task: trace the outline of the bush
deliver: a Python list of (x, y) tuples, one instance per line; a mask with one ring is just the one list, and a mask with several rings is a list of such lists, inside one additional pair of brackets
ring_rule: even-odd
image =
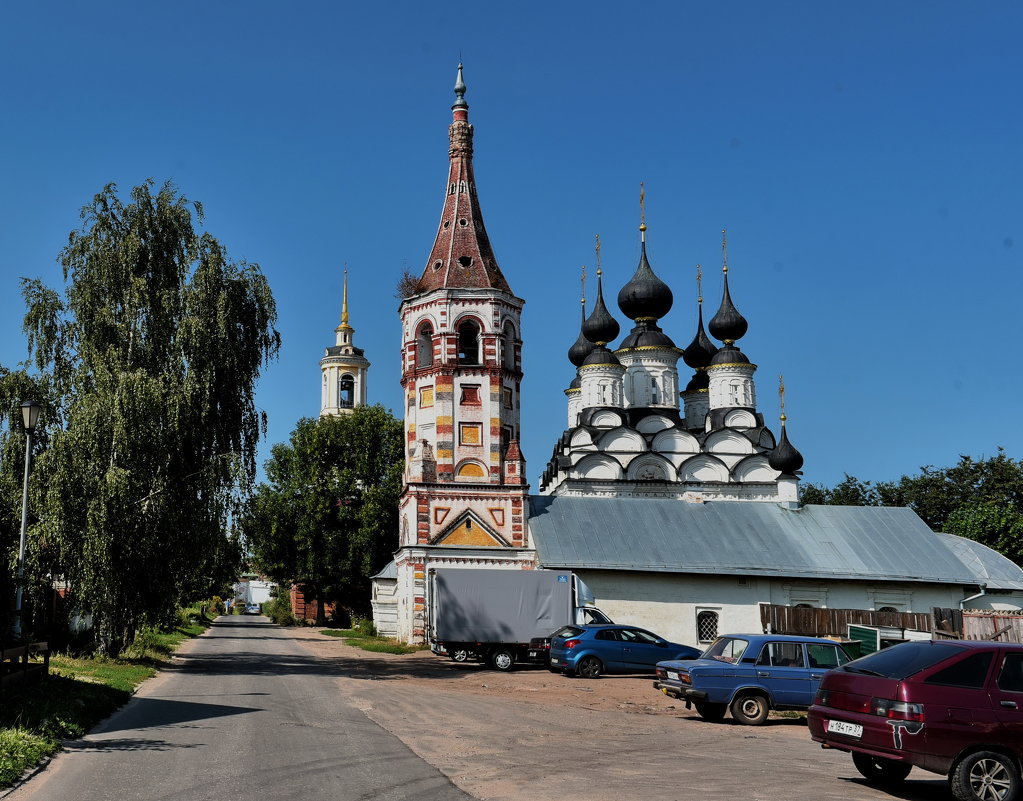
[(283, 626), (292, 626), (300, 624), (293, 616), (289, 596), (277, 596), (272, 598), (262, 606), (262, 611), (273, 623)]

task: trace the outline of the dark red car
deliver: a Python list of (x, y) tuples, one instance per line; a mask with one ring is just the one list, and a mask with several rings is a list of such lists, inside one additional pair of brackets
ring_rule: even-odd
[(811, 737), (825, 747), (851, 752), (855, 766), (868, 780), (877, 784), (893, 784), (904, 780), (913, 766), (948, 776), (953, 795), (960, 801), (1013, 801), (1021, 798), (1021, 760), (1023, 756), (1023, 644), (948, 640), (904, 643), (853, 661), (826, 673), (807, 716)]

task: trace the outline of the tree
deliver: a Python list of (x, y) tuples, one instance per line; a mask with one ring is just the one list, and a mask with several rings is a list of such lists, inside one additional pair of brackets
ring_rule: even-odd
[(44, 491), (32, 540), (46, 562), (39, 567), (68, 581), (71, 603), (92, 614), (101, 650), (116, 653), (142, 625), (169, 622), (179, 604), (207, 596), (233, 572), (240, 549), (227, 530), (228, 522), (254, 484), (256, 444), (267, 423), (253, 403), (254, 388), (262, 366), (279, 351), (275, 303), (258, 265), (230, 261), (223, 246), (209, 233), (195, 230), (204, 213), (168, 183), (154, 193), (151, 179), (132, 190), (130, 204), (120, 201), (115, 185), (108, 185), (82, 211), (83, 224), (60, 254), (65, 284), (64, 296), (35, 280), (22, 281), (27, 307), (25, 329), (37, 368), (48, 375), (61, 402), (62, 429), (54, 433), (35, 470)]
[(345, 415), (300, 420), (287, 443), (275, 445), (265, 466), (268, 483), (260, 484), (242, 520), (242, 528), (256, 567), (281, 585), (303, 584), (311, 597), (364, 613), (368, 609), (369, 577), (382, 568), (397, 548), (398, 502), (402, 486), (403, 458), (403, 424), (381, 406), (362, 406)]

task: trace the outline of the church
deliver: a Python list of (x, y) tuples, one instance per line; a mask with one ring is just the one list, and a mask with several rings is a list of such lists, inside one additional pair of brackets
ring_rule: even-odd
[[(868, 610), (897, 615), (930, 614), (932, 608), (1018, 610), (1023, 606), (1023, 571), (1003, 556), (973, 541), (933, 532), (908, 508), (803, 506), (798, 493), (803, 458), (788, 438), (784, 406), (777, 435), (757, 409), (756, 366), (738, 345), (749, 325), (732, 300), (724, 238), (720, 306), (705, 324), (702, 296), (695, 303), (690, 343), (683, 348), (657, 324), (675, 303), (672, 291), (657, 275), (648, 257), (646, 224), (639, 225), (640, 257), (634, 275), (616, 294), (618, 317), (608, 309), (598, 257), (596, 296), (588, 310), (584, 296), (578, 340), (567, 348), (566, 426), (541, 476), (537, 494), (531, 496), (519, 443), (523, 345), (521, 315), (524, 303), (501, 270), (486, 231), (473, 168), (473, 132), (460, 64), (449, 132), (449, 169), (438, 230), (422, 275), (407, 286), (400, 307), (406, 470), (399, 510), (398, 548), (393, 562), (374, 578), (374, 619), (380, 632), (414, 644), (429, 640), (428, 573), (435, 568), (568, 569), (580, 575), (612, 619), (646, 627), (672, 640), (698, 646), (725, 632), (764, 630), (766, 608)], [(322, 360), (325, 413), (356, 397), (344, 375), (364, 389), (366, 360), (352, 361), (350, 329), (343, 313), (337, 344)], [(617, 345), (622, 319), (632, 327)], [(350, 366), (335, 370), (337, 356)]]

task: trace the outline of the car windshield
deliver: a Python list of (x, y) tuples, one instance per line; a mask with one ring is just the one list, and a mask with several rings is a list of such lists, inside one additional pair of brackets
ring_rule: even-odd
[(961, 652), (963, 648), (950, 642), (921, 641), (903, 643), (879, 651), (848, 663), (839, 669), (853, 673), (861, 673), (901, 680)]
[(748, 646), (748, 641), (744, 639), (729, 637), (722, 637), (717, 640), (702, 653), (702, 658), (709, 658), (727, 662), (738, 662)]

